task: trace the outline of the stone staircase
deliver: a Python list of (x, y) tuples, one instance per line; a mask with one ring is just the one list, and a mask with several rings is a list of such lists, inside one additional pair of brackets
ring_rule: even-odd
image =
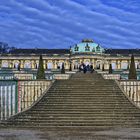
[(71, 79), (65, 80), (59, 80), (55, 81), (53, 85), (40, 101), (36, 104), (30, 109), (17, 115), (2, 123), (1, 122), (1, 126), (5, 127), (24, 128), (64, 128), (72, 128), (70, 129), (76, 128), (80, 129), (81, 128), (91, 128), (122, 127), (140, 127), (140, 110), (133, 105), (124, 95), (114, 80), (105, 80), (100, 74), (94, 73), (88, 73), (84, 74), (79, 72), (79, 73), (72, 75)]

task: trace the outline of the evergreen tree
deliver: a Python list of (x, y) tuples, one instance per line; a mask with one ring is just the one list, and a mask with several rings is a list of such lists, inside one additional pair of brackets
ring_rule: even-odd
[(64, 63), (62, 63), (62, 65), (61, 74), (65, 74), (65, 70)]
[(112, 74), (113, 73), (112, 64), (110, 64), (109, 67), (109, 74)]
[(45, 73), (43, 63), (42, 55), (40, 55), (39, 64), (38, 70), (37, 73), (37, 79), (45, 79)]
[(135, 65), (134, 55), (132, 55), (131, 58), (131, 60), (129, 72), (128, 79), (137, 79), (137, 77)]

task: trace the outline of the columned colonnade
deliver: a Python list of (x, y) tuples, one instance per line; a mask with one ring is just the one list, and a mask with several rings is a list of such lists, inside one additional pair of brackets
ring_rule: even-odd
[[(130, 63), (130, 57), (114, 57), (94, 56), (80, 56), (76, 55), (78, 56), (65, 57), (44, 57), (43, 55), (44, 68), (47, 69), (56, 69), (61, 68), (63, 62), (65, 66), (65, 69), (69, 69), (71, 62), (72, 69), (78, 69), (79, 66), (82, 62), (86, 64), (87, 66), (88, 64), (90, 65), (92, 64), (94, 68), (102, 69), (103, 64), (104, 65), (104, 69), (108, 69), (109, 68), (109, 64), (112, 64), (112, 68), (115, 69), (126, 69), (129, 67)], [(20, 68), (27, 68), (36, 69), (38, 66), (39, 61), (39, 57), (36, 56), (32, 57), (33, 56), (29, 57), (15, 56), (14, 57), (10, 56), (3, 56), (0, 61), (0, 68), (4, 67), (7, 68), (17, 68), (20, 63)], [(140, 68), (140, 57), (135, 57), (135, 60), (136, 68)]]

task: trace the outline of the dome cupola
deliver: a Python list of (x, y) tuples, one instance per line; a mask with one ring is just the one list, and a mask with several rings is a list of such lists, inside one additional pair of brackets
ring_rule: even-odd
[(81, 43), (75, 44), (75, 45), (71, 47), (71, 50), (72, 54), (79, 53), (96, 53), (100, 54), (104, 52), (104, 48), (103, 48), (98, 44), (93, 41), (94, 40), (88, 39), (83, 39)]

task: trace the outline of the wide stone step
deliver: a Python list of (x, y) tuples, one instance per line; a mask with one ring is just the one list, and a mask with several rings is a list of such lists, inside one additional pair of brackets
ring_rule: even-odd
[(116, 90), (120, 88), (116, 87), (112, 87), (114, 86), (108, 87), (96, 87), (94, 86), (90, 87), (82, 86), (84, 87), (78, 86), (76, 87), (72, 87), (74, 88), (68, 87), (56, 87), (49, 89), (51, 90), (58, 89), (56, 90), (61, 89), (63, 89), (64, 90), (68, 88), (69, 89), (77, 90), (78, 89), (83, 89), (87, 88), (88, 90), (92, 89), (91, 90), (95, 89), (96, 90), (102, 89), (100, 90), (109, 89), (114, 89), (112, 90), (116, 89)]
[(126, 96), (122, 95), (122, 96), (119, 94), (107, 94), (109, 95), (103, 94), (96, 94), (98, 93), (94, 94), (61, 94), (57, 93), (55, 94), (51, 94), (47, 97), (47, 95), (45, 98), (60, 98), (58, 97), (66, 99), (64, 98), (91, 98), (89, 97), (94, 98), (115, 98), (120, 99)]
[(61, 103), (53, 103), (45, 104), (39, 103), (34, 106), (36, 106), (40, 107), (53, 106), (67, 106), (68, 107), (75, 106), (79, 107), (77, 106), (85, 107), (89, 107), (93, 106), (96, 108), (100, 107), (98, 108), (108, 107), (120, 107), (121, 108), (125, 107), (129, 108), (127, 107), (136, 108), (130, 104), (122, 104), (121, 106), (118, 104), (113, 104), (110, 106), (110, 104), (99, 104), (89, 103), (91, 104), (87, 103), (66, 103), (64, 104), (60, 102)]
[(106, 116), (91, 116), (87, 115), (83, 116), (79, 115), (72, 116), (66, 115), (61, 115), (63, 116), (59, 115), (59, 116), (55, 114), (53, 115), (47, 115), (46, 113), (46, 116), (34, 116), (34, 115), (32, 116), (28, 115), (27, 117), (27, 113), (26, 115), (19, 116), (15, 119), (17, 120), (18, 119), (30, 119), (34, 120), (38, 119), (39, 121), (39, 119), (43, 120), (54, 119), (58, 120), (56, 119), (77, 119), (75, 120), (79, 119), (77, 120), (83, 120), (81, 119), (86, 120), (92, 119), (90, 120), (103, 119), (119, 119), (117, 120), (121, 119), (125, 119), (123, 120), (128, 119), (134, 119), (137, 117), (127, 116), (128, 117), (124, 116), (119, 115), (121, 116), (117, 115), (119, 116), (110, 115)]
[(53, 104), (54, 103), (59, 104), (60, 103), (65, 104), (69, 103), (67, 104), (76, 104), (74, 103), (78, 104), (81, 103), (79, 104), (89, 103), (89, 104), (93, 103), (95, 105), (104, 105), (109, 104), (110, 106), (116, 104), (127, 105), (131, 103), (128, 101), (119, 101), (121, 100), (116, 101), (112, 102), (114, 101), (101, 101), (103, 102), (95, 100), (94, 102), (92, 101), (84, 101), (86, 100), (82, 101), (67, 101), (61, 100), (61, 103), (60, 100), (54, 100), (56, 101), (51, 100), (47, 100), (47, 101), (42, 99), (42, 103), (41, 101), (40, 104), (44, 105), (48, 105), (46, 103), (50, 104), (48, 103)]
[[(123, 112), (128, 113), (131, 111), (129, 109), (122, 109), (124, 110), (116, 109), (102, 109), (104, 110), (96, 109), (88, 109), (84, 108), (86, 109), (82, 108), (83, 109), (79, 108), (78, 109), (74, 108), (70, 109), (72, 108), (70, 108), (66, 110), (67, 109), (61, 109), (63, 108), (59, 109), (60, 108), (56, 109), (55, 108), (53, 109), (54, 108), (42, 109), (37, 109), (33, 108), (32, 111), (32, 113), (37, 112), (41, 113), (46, 112), (46, 113), (49, 112), (76, 112), (74, 113), (78, 112), (82, 112), (89, 113), (89, 112), (96, 113), (100, 112), (103, 113), (112, 113), (110, 112), (115, 113), (125, 113)], [(133, 112), (134, 113), (138, 111), (139, 110), (135, 110), (131, 112)]]
[(121, 114), (117, 113), (119, 114), (114, 114), (113, 112), (109, 114), (107, 113), (101, 112), (97, 112), (96, 115), (93, 111), (93, 113), (91, 112), (87, 113), (81, 112), (76, 112), (75, 114), (72, 112), (47, 112), (48, 113), (44, 112), (42, 113), (38, 112), (32, 113), (34, 112), (27, 112), (29, 111), (25, 112), (16, 116), (16, 118), (20, 118), (25, 117), (25, 118), (30, 117), (28, 118), (37, 117), (35, 118), (42, 117), (46, 118), (50, 117), (48, 118), (53, 117), (58, 117), (56, 118), (61, 117), (59, 118), (64, 117), (72, 118), (75, 117), (81, 117), (86, 118), (90, 117), (101, 118), (105, 118), (103, 117), (107, 118), (111, 117), (115, 118), (113, 117), (118, 117), (119, 120), (119, 117), (129, 117), (133, 118), (138, 117), (138, 118), (140, 117), (140, 113), (138, 110), (137, 113), (136, 112), (134, 116), (133, 112), (134, 114), (134, 110), (131, 114), (131, 112), (123, 112), (123, 114), (119, 113)]
[(70, 87), (63, 87), (59, 88), (55, 87), (56, 88), (52, 88), (49, 90), (74, 90), (72, 91), (78, 90), (78, 91), (82, 90), (86, 90), (87, 88), (88, 92), (90, 90), (98, 90), (96, 91), (101, 90), (101, 91), (108, 90), (121, 90), (117, 87), (98, 87), (100, 88), (93, 87), (89, 88), (91, 87), (81, 87), (83, 88), (79, 87), (72, 88)]
[(124, 109), (121, 109), (123, 108), (117, 105), (115, 106), (116, 105), (112, 106), (102, 106), (88, 105), (65, 105), (67, 104), (63, 105), (64, 104), (60, 105), (56, 104), (57, 105), (47, 105), (45, 106), (37, 104), (39, 105), (35, 106), (34, 105), (34, 109), (36, 106), (36, 108), (40, 107), (38, 108), (44, 109), (51, 108), (55, 109), (66, 108), (64, 109), (71, 108), (83, 109), (81, 108), (86, 109), (98, 109), (96, 108), (101, 109), (113, 109), (111, 110), (116, 109), (114, 110), (118, 109), (121, 110), (125, 110), (126, 108), (129, 109), (134, 109), (136, 108), (130, 105), (126, 106), (123, 106)]
[(82, 92), (74, 92), (71, 91), (67, 92), (47, 92), (46, 96), (45, 94), (44, 97), (57, 96), (65, 96), (63, 97), (68, 96), (73, 96), (71, 97), (78, 96), (76, 97), (80, 96), (78, 97), (82, 96), (86, 97), (90, 96), (101, 97), (106, 97), (111, 96), (109, 97), (113, 96), (111, 97), (115, 96), (113, 97), (119, 97), (117, 98), (121, 97), (119, 98), (126, 97), (125, 95), (119, 92), (115, 93), (111, 92), (107, 92), (109, 93), (105, 92), (101, 93), (100, 91), (100, 93), (96, 92), (90, 92), (86, 93)]
[(17, 124), (21, 122), (25, 123), (23, 124), (25, 125), (32, 123), (38, 124), (36, 123), (40, 124), (45, 123), (43, 124), (48, 123), (52, 123), (52, 124), (56, 123), (60, 123), (64, 124), (69, 123), (79, 123), (83, 124), (83, 123), (87, 124), (91, 123), (95, 124), (99, 124), (100, 121), (101, 125), (103, 123), (112, 123), (110, 122), (115, 123), (136, 123), (140, 122), (140, 121), (133, 118), (134, 119), (130, 118), (132, 119), (114, 119), (116, 118), (112, 119), (87, 119), (89, 120), (81, 119), (68, 119), (62, 118), (64, 119), (51, 119), (45, 120), (39, 119), (41, 120), (35, 119), (37, 120), (33, 119), (23, 119), (25, 120), (21, 119), (17, 119), (16, 122), (13, 120), (13, 123)]
[(94, 100), (95, 99), (107, 99), (107, 98), (111, 100), (109, 101), (113, 101), (110, 99), (115, 99), (118, 100), (116, 99), (125, 100), (128, 98), (126, 96), (120, 93), (121, 94), (116, 93), (118, 94), (112, 93), (107, 94), (109, 93), (99, 93), (97, 96), (97, 93), (86, 93), (88, 94), (84, 93), (86, 94), (81, 93), (83, 94), (79, 93), (72, 93), (74, 94), (68, 93), (46, 93), (48, 94), (44, 95), (44, 100), (47, 99), (51, 98), (56, 99), (60, 98), (61, 99), (68, 99), (73, 98), (77, 99), (81, 99), (85, 100), (83, 99), (88, 99), (90, 98)]
[(70, 99), (71, 101), (71, 99), (76, 100), (87, 100), (85, 99), (89, 100), (87, 99), (92, 100), (93, 98), (93, 102), (95, 100), (100, 100), (101, 102), (102, 99), (107, 100), (111, 99), (109, 100), (114, 101), (115, 98), (116, 101), (121, 100), (119, 101), (124, 101), (128, 98), (121, 96), (123, 97), (113, 96), (108, 96), (108, 98), (105, 96), (101, 96), (99, 99), (98, 96), (93, 97), (95, 96), (87, 96), (89, 97), (85, 96), (75, 96), (65, 95), (65, 97), (62, 96), (64, 95), (56, 95), (52, 96), (54, 95), (48, 97), (44, 97), (44, 102), (46, 98), (46, 100), (48, 100), (52, 99), (59, 100), (57, 99), (62, 100), (66, 100)]
[(120, 127), (130, 125), (134, 126), (135, 125), (139, 125), (140, 122), (132, 121), (131, 123), (130, 121), (128, 122), (123, 121), (119, 122), (120, 121), (116, 121), (112, 122), (114, 121), (106, 122), (107, 121), (101, 122), (102, 121), (96, 122), (89, 122), (91, 121), (84, 123), (86, 122), (77, 122), (73, 121), (72, 123), (72, 121), (68, 122), (60, 122), (62, 121), (58, 122), (46, 122), (46, 123), (44, 122), (40, 123), (36, 122), (35, 124), (35, 122), (31, 123), (33, 122), (28, 123), (30, 122), (26, 122), (22, 121), (24, 122), (17, 122), (13, 124), (13, 126), (16, 125), (20, 125), (18, 126), (24, 127), (26, 126), (30, 128), (33, 128), (33, 126), (43, 127), (44, 125), (45, 127), (52, 126), (94, 126), (92, 127), (101, 126), (107, 126), (105, 127), (110, 126), (122, 126)]
[(125, 102), (125, 100), (121, 99), (122, 100), (117, 99), (119, 100), (115, 99), (111, 99), (111, 100), (110, 102), (109, 98), (96, 98), (92, 99), (88, 98), (82, 99), (84, 98), (78, 99), (80, 98), (66, 98), (68, 99), (59, 98), (55, 99), (57, 98), (45, 98), (47, 99), (42, 101), (43, 104), (43, 102), (46, 103), (46, 101), (51, 102), (51, 103), (54, 102), (64, 102), (62, 103), (66, 102), (70, 102), (68, 103), (72, 102), (70, 103), (79, 102), (87, 102), (91, 103), (92, 102), (97, 103), (101, 103), (101, 102), (105, 104), (108, 103), (112, 104)]
[(98, 100), (103, 99), (108, 99), (109, 100), (114, 99), (118, 100), (116, 99), (123, 99), (121, 96), (120, 98), (117, 96), (98, 96), (100, 95), (96, 96), (91, 95), (93, 96), (85, 96), (87, 95), (83, 96), (73, 96), (75, 95), (71, 96), (67, 96), (66, 94), (63, 96), (58, 95), (57, 97), (52, 95), (48, 96), (50, 97), (46, 97), (44, 98), (51, 99), (49, 98), (53, 99), (54, 97), (54, 99), (58, 99), (58, 98), (61, 99), (80, 99), (85, 100), (83, 99), (87, 100), (86, 99), (88, 100), (89, 99), (94, 101), (94, 99), (100, 99)]
[(69, 92), (67, 93), (72, 92), (77, 93), (75, 92), (82, 93), (99, 93), (97, 92), (102, 93), (103, 93), (106, 92), (104, 93), (109, 92), (107, 93), (111, 92), (113, 93), (114, 92), (120, 92), (120, 89), (115, 90), (111, 89), (104, 89), (98, 90), (100, 89), (96, 90), (98, 89), (88, 90), (84, 89), (84, 90), (79, 89), (78, 91), (78, 89), (76, 90), (62, 89), (56, 89), (52, 90), (49, 90), (49, 93), (53, 92), (52, 93), (58, 92), (62, 93), (60, 92)]
[[(64, 96), (116, 96), (120, 97), (120, 95), (125, 96), (120, 92), (105, 92), (101, 93), (103, 92), (97, 92), (99, 93), (95, 92), (86, 93), (80, 92), (82, 93), (76, 92), (71, 92), (67, 93), (69, 92), (64, 93), (54, 92), (49, 92), (46, 94), (48, 97), (48, 93), (50, 93), (49, 96), (61, 95)], [(51, 94), (52, 93), (54, 94)]]
[[(94, 80), (96, 79), (89, 79), (91, 80), (87, 79), (75, 80), (77, 79), (73, 80), (75, 79), (70, 79), (68, 80), (56, 80), (54, 84), (62, 84), (60, 85), (65, 84), (70, 84), (68, 83), (72, 84), (75, 83), (79, 84), (79, 83), (82, 84), (93, 83), (93, 84), (95, 83), (100, 84), (98, 83), (104, 84), (102, 83), (109, 84), (113, 84), (117, 83), (113, 80), (108, 80), (104, 79), (102, 80), (98, 79)], [(78, 83), (77, 82), (78, 80)]]
[(87, 83), (89, 82), (82, 83), (78, 83), (78, 85), (76, 81), (75, 83), (73, 82), (71, 83), (64, 83), (58, 84), (60, 83), (54, 84), (54, 86), (59, 87), (67, 87), (65, 86), (74, 87), (79, 87), (80, 85), (84, 87), (86, 86), (90, 87), (94, 86), (94, 87), (98, 86), (96, 87), (102, 86), (107, 87), (116, 86), (116, 87), (118, 86), (114, 83), (105, 83), (107, 82), (101, 83), (93, 83), (91, 82)]
[(78, 112), (79, 111), (73, 112), (75, 111), (71, 112), (58, 111), (52, 112), (38, 112), (34, 111), (36, 112), (27, 112), (22, 115), (24, 115), (41, 117), (45, 116), (43, 117), (53, 116), (60, 117), (65, 116), (63, 117), (67, 116), (71, 117), (76, 116), (81, 116), (85, 117), (89, 116), (96, 117), (112, 117), (110, 116), (116, 117), (114, 116), (118, 117), (116, 116), (121, 117), (138, 117), (138, 118), (140, 117), (140, 113), (138, 111), (136, 112), (127, 112), (119, 113), (119, 112), (114, 114), (114, 112), (110, 113), (110, 114), (107, 112), (95, 112), (97, 113), (93, 112), (87, 112), (89, 113), (85, 112), (80, 112), (82, 111)]
[(64, 91), (56, 91), (52, 90), (54, 91), (48, 91), (46, 95), (51, 94), (72, 94), (70, 95), (77, 94), (83, 94), (87, 95), (90, 94), (94, 94), (99, 96), (100, 95), (120, 95), (120, 94), (124, 96), (120, 90), (118, 91), (113, 92), (112, 90), (110, 91), (98, 91), (94, 90), (90, 91), (86, 92), (88, 91), (83, 92), (85, 91), (79, 91), (81, 92), (77, 91), (70, 91), (72, 90)]
[[(81, 86), (81, 84), (77, 85), (78, 84), (74, 85), (76, 84), (72, 85), (66, 85), (68, 84), (58, 85), (58, 84), (52, 87), (53, 88), (75, 88), (82, 86), (81, 87), (82, 88), (87, 87), (91, 87), (89, 88), (95, 87), (100, 88), (101, 87), (101, 84), (98, 84), (94, 83), (96, 84), (90, 83), (87, 84), (84, 84)], [(113, 84), (107, 84), (109, 85), (103, 84), (102, 87), (107, 88), (105, 87), (109, 88), (107, 87), (113, 87), (111, 86), (115, 87), (119, 87), (117, 85)]]

